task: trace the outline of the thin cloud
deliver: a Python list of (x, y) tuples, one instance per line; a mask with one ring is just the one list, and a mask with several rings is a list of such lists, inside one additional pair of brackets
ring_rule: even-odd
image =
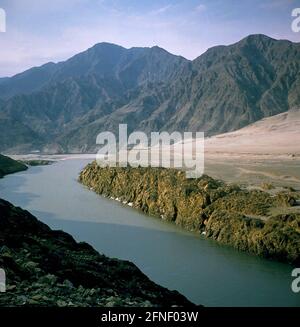
[(200, 4), (195, 8), (196, 12), (200, 13), (206, 11), (207, 9), (206, 5), (202, 4)]
[(164, 13), (170, 10), (170, 9), (174, 6), (170, 4), (165, 6), (164, 6), (155, 10), (151, 11), (150, 14), (155, 15), (163, 14)]
[[(206, 49), (216, 45), (234, 43), (249, 34), (262, 33), (277, 38), (285, 38), (295, 42), (299, 42), (298, 34), (291, 31), (289, 19), (285, 26), (280, 19), (280, 10), (275, 10), (270, 13), (258, 6), (253, 6), (253, 0), (246, 0), (240, 3), (238, 7), (219, 0), (217, 4), (206, 4), (205, 0), (174, 2), (167, 1), (163, 6), (160, 0), (152, 0), (151, 5), (135, 6), (127, 6), (133, 1), (127, 0), (104, 1), (100, 0), (54, 0), (48, 4), (46, 12), (44, 4), (46, 0), (2, 0), (1, 7), (7, 4), (7, 12), (10, 16), (8, 33), (1, 33), (0, 38), (1, 51), (0, 62), (0, 76), (11, 75), (30, 67), (46, 63), (48, 61), (61, 61), (102, 41), (119, 44), (128, 48), (135, 46), (149, 46), (158, 45), (172, 53), (181, 55), (189, 59), (193, 59), (203, 53)], [(254, 15), (245, 16), (241, 15), (250, 5)], [(273, 0), (277, 6), (292, 3), (288, 1)], [(252, 24), (256, 12), (257, 14), (257, 24)], [(276, 17), (279, 23), (274, 26), (273, 21)], [(265, 5), (272, 1), (262, 0)], [(25, 7), (29, 2), (31, 6)], [(24, 12), (28, 13), (25, 18)]]

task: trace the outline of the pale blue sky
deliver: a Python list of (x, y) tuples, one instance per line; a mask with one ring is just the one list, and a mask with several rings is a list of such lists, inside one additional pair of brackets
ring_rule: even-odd
[(300, 7), (300, 0), (184, 0), (180, 1), (160, 0), (0, 0), (0, 7), (5, 9), (7, 14), (7, 33), (0, 33), (0, 76), (9, 76), (33, 66), (40, 65), (49, 61), (60, 61), (88, 48), (96, 43), (105, 41), (115, 43), (126, 47), (158, 45), (173, 53), (192, 59), (198, 56), (208, 48), (216, 45), (233, 43), (250, 34), (261, 33), (277, 38), (284, 38), (300, 43), (300, 33), (294, 33), (291, 29), (292, 18), (291, 13), (293, 8)]

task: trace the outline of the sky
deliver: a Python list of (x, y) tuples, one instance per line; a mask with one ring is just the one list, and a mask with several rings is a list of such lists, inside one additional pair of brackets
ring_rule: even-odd
[(138, 46), (147, 47), (157, 45), (174, 54), (181, 55), (189, 59), (194, 59), (213, 46), (233, 44), (249, 34), (263, 33), (277, 39), (288, 39), (295, 42), (300, 42), (300, 32), (296, 33), (292, 31), (291, 26), (293, 19), (291, 15), (293, 9), (300, 6), (300, 0), (169, 0), (0, 0), (0, 7), (6, 11), (6, 33), (0, 33), (0, 77), (13, 75), (34, 66), (38, 66), (50, 61), (56, 62), (64, 60), (79, 52), (83, 51), (99, 42), (109, 42), (121, 45), (127, 48)]

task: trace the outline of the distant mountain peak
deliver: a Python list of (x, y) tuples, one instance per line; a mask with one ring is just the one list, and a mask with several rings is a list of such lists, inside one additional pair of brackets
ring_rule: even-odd
[(236, 130), (265, 117), (281, 113), (300, 106), (300, 44), (277, 40), (261, 34), (251, 35), (232, 45), (212, 47), (199, 57), (192, 61), (171, 54), (159, 46), (126, 48), (107, 42), (98, 43), (91, 48), (57, 64), (50, 63), (30, 70), (8, 79), (0, 79), (0, 151), (15, 147), (26, 149), (30, 147), (41, 150), (58, 149), (62, 151), (94, 151), (96, 135), (102, 130), (115, 131), (119, 123), (127, 123), (129, 130), (158, 131), (204, 131), (207, 136)]
[(240, 42), (244, 40), (265, 40), (263, 41), (270, 40), (275, 41), (277, 40), (264, 34), (251, 34), (247, 36), (240, 41)]
[(115, 49), (113, 48), (118, 49), (125, 49), (125, 48), (119, 45), (113, 43), (105, 42), (99, 42), (101, 43), (97, 43), (88, 49), (88, 50), (95, 49)]

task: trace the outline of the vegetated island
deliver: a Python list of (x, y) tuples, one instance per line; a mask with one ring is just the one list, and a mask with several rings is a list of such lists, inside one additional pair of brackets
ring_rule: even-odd
[(80, 182), (99, 194), (119, 201), (141, 210), (145, 213), (173, 222), (188, 230), (201, 233), (207, 237), (240, 250), (246, 251), (256, 255), (294, 264), (300, 264), (300, 212), (292, 210), (300, 196), (299, 192), (294, 190), (284, 191), (274, 195), (262, 190), (251, 190), (243, 189), (236, 185), (230, 185), (205, 175), (197, 179), (187, 179), (184, 171), (163, 168), (101, 167), (94, 161), (82, 171), (79, 177)]

